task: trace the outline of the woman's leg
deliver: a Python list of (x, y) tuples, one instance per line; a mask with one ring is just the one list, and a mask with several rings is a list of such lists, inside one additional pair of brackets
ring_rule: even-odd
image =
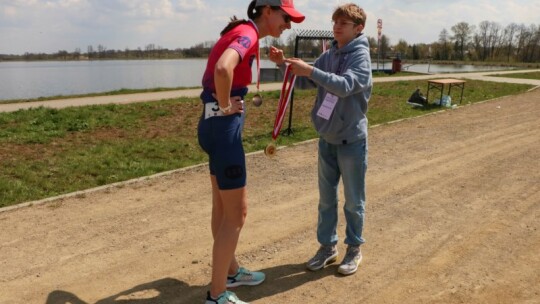
[[(212, 211), (211, 228), (214, 241), (222, 223), (224, 218), (223, 201), (221, 197), (220, 192), (215, 175), (210, 175), (211, 179), (212, 189), (212, 200), (213, 204), (212, 207)], [(228, 275), (231, 276), (236, 274), (239, 267), (238, 263), (234, 255), (228, 271)]]
[(242, 144), (241, 127), (243, 116), (239, 115), (231, 115), (208, 120), (211, 124), (211, 131), (209, 135), (209, 145), (214, 149), (209, 149), (210, 161), (213, 204), (211, 227), (214, 240), (212, 256), (212, 281), (210, 291), (212, 297), (217, 297), (226, 290), (227, 274), (235, 274), (238, 267), (235, 257), (235, 252), (241, 230), (245, 221), (247, 207), (246, 188), (245, 156)]
[[(212, 257), (212, 273), (211, 296), (216, 297), (226, 290), (226, 280), (233, 264), (237, 265), (234, 255), (241, 230), (244, 224), (247, 212), (246, 187), (229, 190), (218, 190), (214, 191), (214, 185), (217, 189), (217, 184), (214, 177), (212, 178), (213, 190), (213, 198), (216, 194), (218, 199), (213, 199), (218, 208), (213, 208), (212, 217), (212, 229), (214, 237), (214, 241)], [(221, 216), (221, 224), (219, 219)]]

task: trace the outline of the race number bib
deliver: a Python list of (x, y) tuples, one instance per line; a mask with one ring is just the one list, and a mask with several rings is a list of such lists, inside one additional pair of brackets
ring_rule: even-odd
[(338, 97), (332, 94), (328, 93), (327, 94), (316, 115), (324, 119), (329, 120), (336, 105), (338, 100)]
[(205, 103), (205, 112), (204, 110), (205, 119), (212, 118), (210, 117), (224, 116), (224, 113), (219, 109), (219, 105), (217, 101), (215, 102), (211, 102)]

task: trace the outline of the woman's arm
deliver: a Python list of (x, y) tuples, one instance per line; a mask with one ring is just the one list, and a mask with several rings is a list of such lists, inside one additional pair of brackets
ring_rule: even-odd
[(217, 62), (214, 71), (214, 82), (216, 90), (216, 98), (218, 102), (220, 108), (228, 108), (232, 104), (231, 110), (224, 114), (236, 113), (235, 112), (237, 104), (234, 102), (231, 104), (231, 98), (230, 96), (235, 67), (240, 63), (240, 56), (236, 50), (229, 48), (223, 53)]

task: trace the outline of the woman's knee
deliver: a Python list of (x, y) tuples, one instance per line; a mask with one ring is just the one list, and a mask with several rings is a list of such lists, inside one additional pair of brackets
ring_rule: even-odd
[(246, 215), (246, 213), (240, 213), (232, 216), (230, 215), (225, 217), (224, 222), (223, 220), (223, 225), (227, 225), (229, 229), (242, 229), (245, 223)]
[(238, 189), (221, 191), (221, 196), (223, 201), (224, 215), (226, 221), (240, 227), (244, 224), (247, 213), (247, 199), (245, 187), (243, 187)]

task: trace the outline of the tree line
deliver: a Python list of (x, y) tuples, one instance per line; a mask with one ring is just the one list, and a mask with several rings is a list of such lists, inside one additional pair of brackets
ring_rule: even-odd
[(188, 48), (179, 48), (172, 50), (153, 44), (149, 44), (142, 48), (132, 49), (127, 48), (120, 50), (109, 49), (105, 46), (100, 44), (95, 47), (91, 45), (87, 46), (85, 53), (80, 48), (76, 48), (72, 53), (65, 50), (60, 50), (55, 53), (26, 53), (22, 55), (10, 55), (0, 54), (0, 61), (15, 61), (24, 60), (28, 61), (41, 60), (88, 60), (139, 59), (170, 59), (193, 58), (206, 58), (216, 41), (207, 41)]
[[(518, 63), (540, 63), (540, 25), (528, 25), (512, 23), (504, 26), (496, 22), (482, 21), (477, 26), (464, 22), (460, 22), (451, 27), (449, 32), (446, 28), (440, 32), (438, 41), (430, 43), (409, 44), (403, 39), (399, 39), (397, 43), (392, 45), (389, 37), (382, 35), (380, 39), (368, 37), (373, 57), (390, 58), (400, 58), (406, 60), (426, 60), (430, 59), (444, 61), (480, 61)], [(0, 55), (0, 61), (15, 60), (90, 60), (113, 59), (168, 59), (191, 58), (206, 58), (216, 41), (205, 41), (189, 48), (179, 48), (172, 50), (151, 44), (135, 49), (113, 50), (101, 45), (95, 46), (88, 46), (85, 53), (78, 48), (72, 52), (61, 50), (53, 54), (37, 53), (26, 53), (22, 55)], [(299, 40), (298, 51), (301, 57), (317, 57), (326, 41)], [(286, 56), (292, 56), (294, 52), (296, 39), (294, 31), (285, 42), (280, 38), (263, 38), (263, 47), (272, 45), (284, 49)]]
[(480, 61), (503, 62), (522, 62), (527, 63), (540, 62), (540, 25), (532, 24), (528, 26), (521, 24), (511, 23), (504, 27), (497, 22), (483, 21), (477, 26), (471, 25), (465, 22), (460, 22), (450, 28), (451, 32), (444, 28), (440, 33), (438, 41), (432, 43), (428, 45), (421, 44), (413, 45), (408, 45), (406, 41), (400, 40), (394, 47), (394, 51), (404, 54), (406, 58), (415, 59), (432, 58), (436, 60), (461, 60)]
[[(438, 41), (430, 43), (409, 44), (404, 39), (400, 39), (396, 44), (392, 45), (389, 37), (383, 34), (380, 39), (368, 37), (371, 53), (374, 58), (378, 56), (388, 59), (398, 58), (408, 60), (420, 60), (459, 61), (501, 62), (513, 63), (540, 63), (540, 25), (533, 24), (529, 25), (511, 23), (504, 27), (497, 22), (483, 21), (477, 26), (471, 25), (465, 22), (460, 22), (451, 27), (450, 32), (445, 28), (440, 32)], [(298, 43), (302, 54), (318, 54), (322, 48), (321, 42), (308, 40)], [(269, 44), (284, 47), (288, 50), (288, 54), (292, 54), (294, 49), (294, 37), (290, 37), (287, 43), (281, 44), (278, 38)]]

